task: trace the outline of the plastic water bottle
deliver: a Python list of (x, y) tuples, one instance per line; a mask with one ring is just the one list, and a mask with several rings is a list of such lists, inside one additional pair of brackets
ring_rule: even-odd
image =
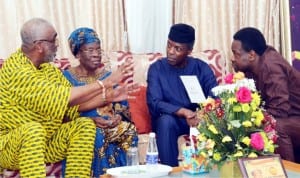
[(149, 135), (149, 139), (146, 155), (146, 165), (153, 165), (158, 164), (158, 152), (156, 140), (154, 131), (153, 133), (152, 131)]
[(127, 164), (128, 168), (127, 173), (130, 174), (135, 174), (139, 173), (139, 169), (138, 169), (139, 164), (138, 149), (137, 147), (130, 147), (127, 152), (126, 155)]

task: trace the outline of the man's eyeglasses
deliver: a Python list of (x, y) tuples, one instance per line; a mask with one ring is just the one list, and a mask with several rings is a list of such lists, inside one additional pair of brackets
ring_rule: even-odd
[(102, 55), (100, 56), (104, 55), (104, 51), (101, 49), (95, 49), (89, 48), (91, 49), (83, 49), (79, 50), (81, 51), (88, 54), (93, 54), (95, 52), (100, 55)]
[(51, 43), (57, 46), (59, 42), (58, 39), (59, 38), (56, 38), (52, 40), (43, 39), (35, 40), (34, 39), (33, 43), (40, 42), (46, 42)]

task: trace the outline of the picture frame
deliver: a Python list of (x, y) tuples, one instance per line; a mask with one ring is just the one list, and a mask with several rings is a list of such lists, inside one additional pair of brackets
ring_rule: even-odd
[(238, 159), (238, 163), (243, 177), (246, 178), (265, 178), (270, 177), (283, 178), (287, 178), (287, 174), (285, 169), (283, 166), (282, 161), (280, 155), (276, 154), (272, 155), (266, 156), (260, 156), (256, 158), (244, 158)]

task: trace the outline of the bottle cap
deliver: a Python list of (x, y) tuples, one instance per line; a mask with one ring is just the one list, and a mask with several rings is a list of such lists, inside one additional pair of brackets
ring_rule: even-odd
[(149, 136), (151, 137), (155, 137), (155, 133), (154, 132), (150, 132)]

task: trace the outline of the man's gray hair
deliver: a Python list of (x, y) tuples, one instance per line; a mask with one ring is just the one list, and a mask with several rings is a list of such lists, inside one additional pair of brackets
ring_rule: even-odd
[(40, 18), (33, 18), (24, 23), (21, 29), (20, 36), (21, 34), (21, 39), (23, 44), (31, 44), (36, 40), (38, 36), (39, 38), (44, 31), (46, 27), (52, 26), (47, 20)]

